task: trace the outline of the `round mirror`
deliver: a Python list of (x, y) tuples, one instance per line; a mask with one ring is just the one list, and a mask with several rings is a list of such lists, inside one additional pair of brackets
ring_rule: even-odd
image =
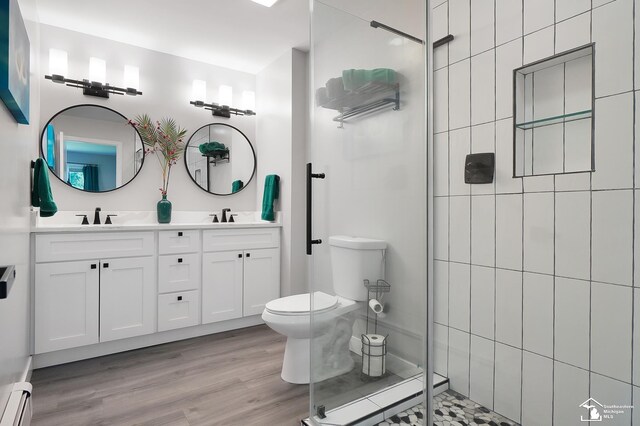
[(238, 192), (245, 188), (253, 178), (256, 168), (256, 157), (254, 149), (250, 141), (241, 131), (234, 127), (223, 123), (214, 123), (203, 126), (190, 137), (185, 149), (185, 165), (192, 180), (202, 189), (212, 194), (219, 195), (230, 195)]
[(47, 163), (51, 171), (62, 181), (76, 189), (92, 192), (107, 192), (120, 188), (134, 179), (142, 167), (144, 160), (144, 147), (140, 136), (135, 128), (129, 124), (127, 118), (115, 111), (105, 107), (96, 105), (77, 105), (61, 111), (51, 118), (43, 130), (41, 138), (41, 155)]

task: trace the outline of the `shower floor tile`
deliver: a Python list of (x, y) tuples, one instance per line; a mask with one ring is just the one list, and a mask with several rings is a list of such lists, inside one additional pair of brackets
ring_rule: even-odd
[[(478, 426), (482, 425), (499, 426), (518, 426), (518, 424), (472, 401), (458, 393), (450, 389), (439, 394), (434, 397), (434, 414), (433, 416), (434, 426)], [(424, 425), (424, 407), (419, 405), (390, 418), (383, 422), (378, 424), (378, 426), (404, 425), (420, 426)]]

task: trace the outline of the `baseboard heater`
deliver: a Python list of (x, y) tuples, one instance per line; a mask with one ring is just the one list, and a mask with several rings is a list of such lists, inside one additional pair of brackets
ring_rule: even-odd
[(0, 426), (30, 426), (32, 415), (31, 397), (32, 391), (32, 385), (28, 382), (19, 382), (14, 384), (13, 389), (10, 395), (5, 409), (1, 419), (0, 420)]

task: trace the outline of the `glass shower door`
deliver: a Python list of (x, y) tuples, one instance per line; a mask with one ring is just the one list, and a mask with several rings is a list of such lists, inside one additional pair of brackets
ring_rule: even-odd
[[(425, 388), (427, 303), (426, 168), (427, 161), (425, 76), (426, 60), (423, 42), (426, 26), (425, 2), (412, 0), (365, 2), (315, 1), (312, 10), (311, 84), (313, 92), (311, 144), (309, 150), (312, 196), (312, 233), (308, 235), (312, 254), (310, 258), (311, 321), (312, 333), (311, 346), (310, 423), (318, 425), (350, 424), (366, 418), (370, 425), (392, 413), (397, 395)], [(331, 255), (333, 236), (347, 236), (356, 241), (378, 240), (387, 246), (380, 254), (380, 267), (373, 276), (359, 277), (350, 284), (352, 298), (334, 288), (334, 267)]]

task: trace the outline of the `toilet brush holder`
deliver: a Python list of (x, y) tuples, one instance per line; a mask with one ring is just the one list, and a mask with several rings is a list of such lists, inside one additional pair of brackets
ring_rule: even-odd
[(384, 375), (386, 371), (387, 338), (389, 337), (376, 334), (362, 334), (361, 338), (362, 344), (362, 373), (369, 377), (380, 377)]

